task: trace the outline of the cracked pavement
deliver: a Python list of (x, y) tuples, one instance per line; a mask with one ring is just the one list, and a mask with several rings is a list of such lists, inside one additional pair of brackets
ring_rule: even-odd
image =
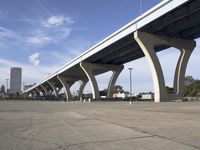
[(94, 102), (90, 103), (76, 102), (52, 102), (30, 101), (0, 101), (0, 149), (3, 150), (91, 150), (133, 150), (157, 150), (155, 149), (169, 150), (173, 149), (180, 150), (200, 150), (200, 102), (185, 102), (181, 103), (171, 102), (162, 103), (142, 102), (134, 102), (133, 105), (129, 105), (129, 102)]

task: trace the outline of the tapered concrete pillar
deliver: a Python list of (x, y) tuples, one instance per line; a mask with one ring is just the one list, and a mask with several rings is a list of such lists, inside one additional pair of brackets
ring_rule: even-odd
[(108, 98), (112, 98), (113, 96), (115, 84), (118, 77), (122, 70), (123, 70), (124, 66), (123, 65), (119, 65), (121, 66), (118, 66), (112, 69), (115, 69), (111, 72), (113, 73), (109, 82), (108, 87), (108, 91), (107, 96)]
[(54, 83), (49, 81), (46, 82), (50, 85), (54, 92), (55, 93), (55, 97), (58, 98), (58, 90), (56, 88)]
[(114, 65), (104, 64), (100, 64), (90, 63), (82, 62), (81, 61), (80, 66), (83, 70), (88, 78), (88, 79), (90, 82), (92, 90), (93, 98), (94, 99), (98, 99), (100, 98), (98, 85), (96, 79), (95, 80), (95, 75), (96, 75), (107, 72), (108, 71), (113, 71), (113, 74), (110, 80), (108, 87), (108, 92), (107, 96), (110, 98), (111, 98), (114, 90), (114, 86), (117, 79), (117, 78), (122, 70), (124, 66), (122, 65)]
[(28, 93), (24, 93), (23, 95), (28, 98), (31, 98), (29, 97), (31, 94), (32, 99), (34, 95), (33, 91), (29, 91)]
[(70, 88), (74, 83), (74, 81), (73, 81), (69, 78), (61, 76), (57, 76), (58, 80), (60, 81), (63, 86), (66, 98), (66, 101), (68, 101), (73, 98), (72, 97), (70, 90)]
[[(38, 89), (40, 93), (40, 97), (41, 96), (45, 96), (45, 92), (41, 86), (41, 85), (37, 87), (37, 91)], [(42, 94), (43, 95), (41, 95), (41, 94)]]
[(174, 97), (176, 98), (180, 98), (184, 96), (184, 90), (185, 74), (188, 62), (190, 57), (193, 50), (196, 46), (196, 42), (192, 40), (175, 40), (174, 42), (173, 40), (173, 45), (175, 45), (174, 47), (178, 48), (180, 51), (180, 55), (177, 64), (174, 77)]
[(42, 85), (41, 86), (42, 90), (43, 89), (45, 97), (47, 94), (48, 96), (48, 92), (46, 88)]
[(34, 98), (41, 95), (39, 93), (36, 89), (31, 90), (33, 91), (33, 96)]
[(30, 98), (30, 96), (33, 97), (33, 92), (31, 91), (28, 92), (23, 94), (23, 97), (26, 98)]
[(86, 80), (82, 80), (82, 83), (80, 84), (78, 96), (79, 100), (83, 95), (83, 91), (88, 81)]
[(31, 91), (32, 93), (32, 98), (38, 97), (37, 96), (37, 91), (33, 90)]
[(81, 62), (80, 65), (83, 70), (88, 78), (91, 85), (93, 97), (93, 99), (98, 99), (100, 98), (98, 85), (94, 75), (93, 74), (92, 70), (94, 69), (94, 66), (88, 63), (85, 63)]
[(35, 88), (36, 90), (39, 94), (39, 96), (41, 96), (41, 92), (38, 87)]
[[(196, 44), (195, 41), (189, 40), (177, 39), (163, 36), (153, 35), (148, 33), (137, 31), (134, 34), (134, 38), (142, 50), (148, 61), (152, 74), (154, 85), (155, 98), (155, 102), (166, 101), (171, 99), (174, 97), (178, 98), (179, 97), (183, 96), (184, 90), (184, 84), (185, 72), (188, 60), (189, 60), (190, 55)], [(178, 61), (174, 78), (174, 94), (172, 95), (168, 95), (166, 90), (163, 72), (159, 61), (155, 51), (154, 48), (157, 46), (166, 46), (178, 48), (181, 52), (181, 54)]]

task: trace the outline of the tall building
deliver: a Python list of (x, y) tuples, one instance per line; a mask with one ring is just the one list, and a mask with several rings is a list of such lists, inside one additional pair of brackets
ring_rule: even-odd
[(13, 67), (11, 68), (10, 79), (10, 88), (9, 93), (12, 94), (17, 93), (17, 92), (21, 93), (22, 79), (22, 68)]

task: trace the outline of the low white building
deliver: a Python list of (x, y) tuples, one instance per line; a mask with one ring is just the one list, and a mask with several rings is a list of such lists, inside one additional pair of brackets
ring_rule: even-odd
[(154, 98), (154, 93), (142, 93), (142, 95), (141, 99), (144, 100), (153, 100)]

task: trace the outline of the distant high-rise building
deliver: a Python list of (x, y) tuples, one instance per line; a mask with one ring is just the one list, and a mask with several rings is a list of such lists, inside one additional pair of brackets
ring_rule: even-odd
[(12, 94), (17, 93), (17, 92), (21, 93), (22, 75), (22, 68), (13, 67), (11, 68), (10, 79), (10, 88), (9, 93)]
[(0, 89), (0, 93), (4, 93), (5, 95), (5, 86), (3, 84)]

